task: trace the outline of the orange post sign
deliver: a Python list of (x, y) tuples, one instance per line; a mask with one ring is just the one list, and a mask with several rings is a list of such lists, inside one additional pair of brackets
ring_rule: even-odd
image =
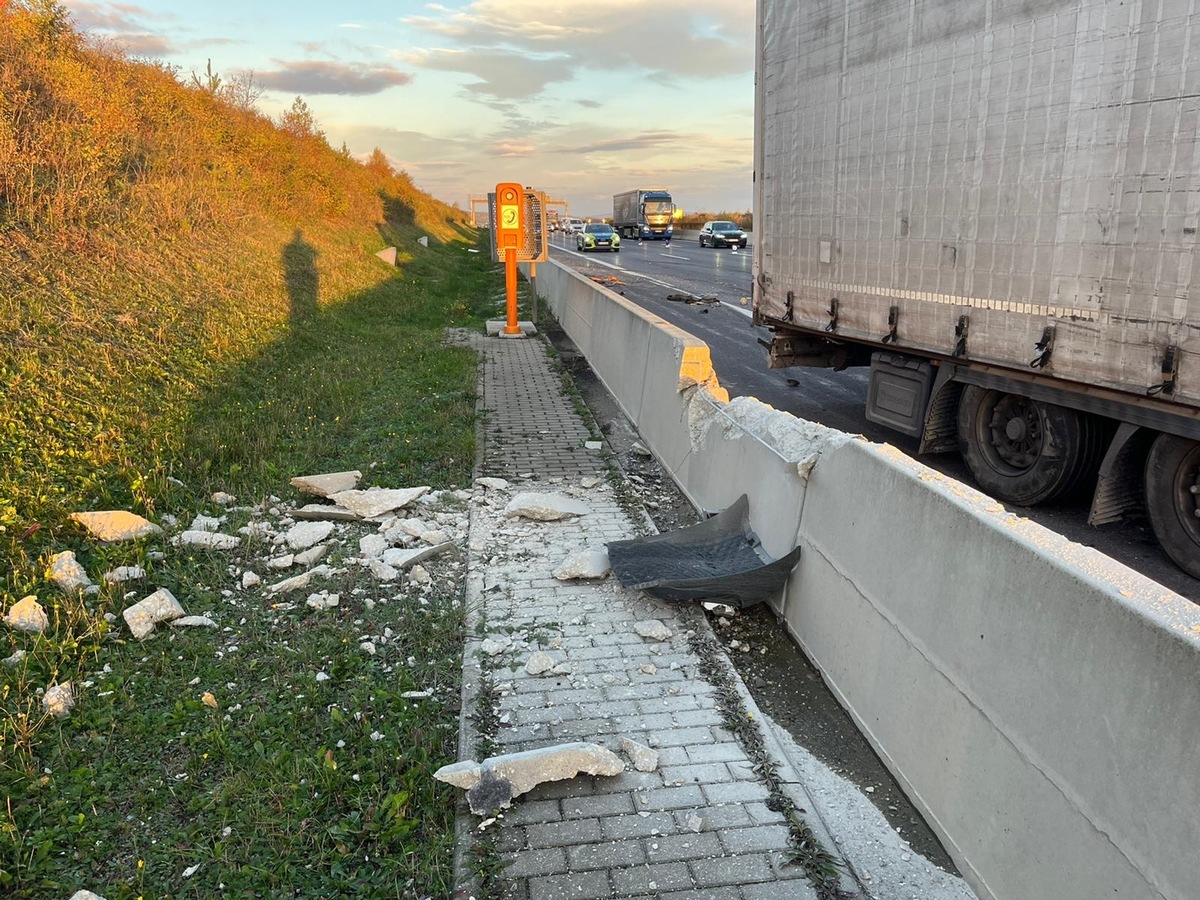
[(507, 314), (504, 333), (510, 335), (522, 333), (518, 324), (517, 303), (517, 255), (525, 240), (524, 188), (520, 183), (501, 183), (496, 185), (496, 243), (498, 255), (504, 259), (505, 267)]

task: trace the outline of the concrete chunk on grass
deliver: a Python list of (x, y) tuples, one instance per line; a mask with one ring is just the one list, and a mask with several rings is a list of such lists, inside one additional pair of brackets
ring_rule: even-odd
[(122, 615), (135, 639), (142, 640), (153, 633), (157, 624), (180, 618), (186, 615), (183, 607), (168, 589), (160, 588), (148, 597), (124, 610)]
[(131, 512), (118, 510), (109, 511), (79, 512), (71, 514), (70, 519), (83, 527), (91, 537), (103, 543), (108, 543), (132, 540), (159, 534), (163, 531), (159, 526), (140, 516)]
[(290, 479), (290, 484), (302, 493), (323, 497), (328, 497), (336, 493), (355, 489), (362, 476), (361, 472), (357, 470), (306, 476), (298, 476)]

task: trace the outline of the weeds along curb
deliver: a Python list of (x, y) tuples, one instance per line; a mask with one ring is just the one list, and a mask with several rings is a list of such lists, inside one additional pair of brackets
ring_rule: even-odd
[(755, 771), (770, 794), (768, 805), (785, 816), (791, 835), (792, 861), (805, 871), (820, 900), (847, 900), (865, 895), (851, 867), (832, 850), (836, 843), (745, 684), (720, 647), (706, 616), (696, 609), (689, 609), (683, 616), (690, 627), (689, 646), (698, 657), (701, 674), (716, 688), (716, 700), (726, 728), (733, 732), (751, 760)]
[[(481, 652), (481, 645), (487, 629), (482, 592), (482, 576), (470, 572), (470, 538), (476, 514), (475, 506), (472, 502), (469, 513), (467, 551), (468, 569), (465, 579), (461, 703), (458, 760), (483, 759), (478, 753), (494, 744), (497, 722), (493, 713), (490, 718), (481, 717), (479, 713), (485, 704), (489, 711), (494, 711), (495, 693), (489, 656)], [(495, 866), (487, 864), (487, 860), (499, 860), (491, 835), (478, 837), (466, 798), (463, 793), (458, 799), (455, 818), (454, 900), (487, 900), (491, 895)], [(480, 477), (485, 448), (483, 355), (477, 351), (476, 390), (476, 451), (471, 482)], [(473, 347), (471, 333), (455, 330), (448, 335), (448, 342)]]

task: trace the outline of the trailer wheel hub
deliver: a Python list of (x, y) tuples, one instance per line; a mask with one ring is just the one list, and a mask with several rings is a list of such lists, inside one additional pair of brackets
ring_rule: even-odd
[(1036, 402), (1018, 395), (1007, 394), (998, 396), (988, 423), (992, 447), (1001, 461), (1018, 470), (1028, 470), (1036, 463), (1042, 451), (1043, 438), (1040, 416)]

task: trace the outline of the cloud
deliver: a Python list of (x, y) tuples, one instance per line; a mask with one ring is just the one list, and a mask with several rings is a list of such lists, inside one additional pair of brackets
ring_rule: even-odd
[(300, 60), (279, 62), (280, 68), (256, 73), (255, 78), (264, 88), (306, 95), (332, 94), (339, 95), (367, 95), (379, 93), (393, 86), (410, 84), (413, 75), (387, 66), (346, 64), (328, 61)]
[(579, 106), (590, 109), (595, 109), (604, 106), (601, 102), (591, 99), (583, 98), (575, 101)]
[(538, 148), (531, 144), (524, 144), (508, 142), (502, 142), (492, 146), (489, 150), (490, 155), (502, 158), (519, 158), (531, 156), (538, 152)]
[(633, 150), (646, 150), (667, 147), (685, 146), (691, 141), (691, 137), (674, 131), (650, 131), (624, 138), (599, 141), (588, 144), (558, 148), (557, 152), (582, 154), (623, 152)]
[(465, 86), (467, 91), (482, 97), (503, 100), (520, 100), (539, 95), (549, 84), (570, 81), (574, 76), (574, 69), (567, 58), (537, 58), (515, 51), (500, 49), (457, 50), (449, 49), (436, 49), (414, 52), (404, 57), (407, 62), (423, 68), (468, 74), (480, 80)]
[(145, 32), (145, 27), (139, 20), (143, 18), (153, 18), (152, 14), (144, 8), (130, 4), (88, 2), (88, 0), (66, 0), (63, 4), (70, 12), (73, 20), (80, 29), (139, 34)]
[(68, 10), (75, 25), (82, 31), (100, 33), (133, 56), (146, 57), (166, 56), (177, 48), (170, 40), (148, 29), (143, 19), (154, 19), (155, 15), (144, 8), (133, 4), (88, 2), (90, 0), (66, 0), (64, 5)]
[[(573, 74), (580, 69), (636, 72), (659, 83), (675, 83), (684, 79), (716, 79), (753, 71), (753, 16), (747, 1), (699, 7), (691, 0), (609, 0), (602, 4), (581, 4), (575, 0), (473, 0), (459, 10), (437, 5), (429, 7), (430, 15), (405, 17), (404, 24), (458, 44), (457, 56), (441, 56), (449, 51), (431, 51), (413, 64), (437, 63), (443, 69), (450, 60), (466, 60), (485, 52), (501, 58), (519, 58), (530, 54), (551, 60)], [(478, 71), (462, 66), (452, 70), (475, 74), (483, 79), (473, 89), (494, 96), (510, 96), (501, 77), (481, 76)]]

